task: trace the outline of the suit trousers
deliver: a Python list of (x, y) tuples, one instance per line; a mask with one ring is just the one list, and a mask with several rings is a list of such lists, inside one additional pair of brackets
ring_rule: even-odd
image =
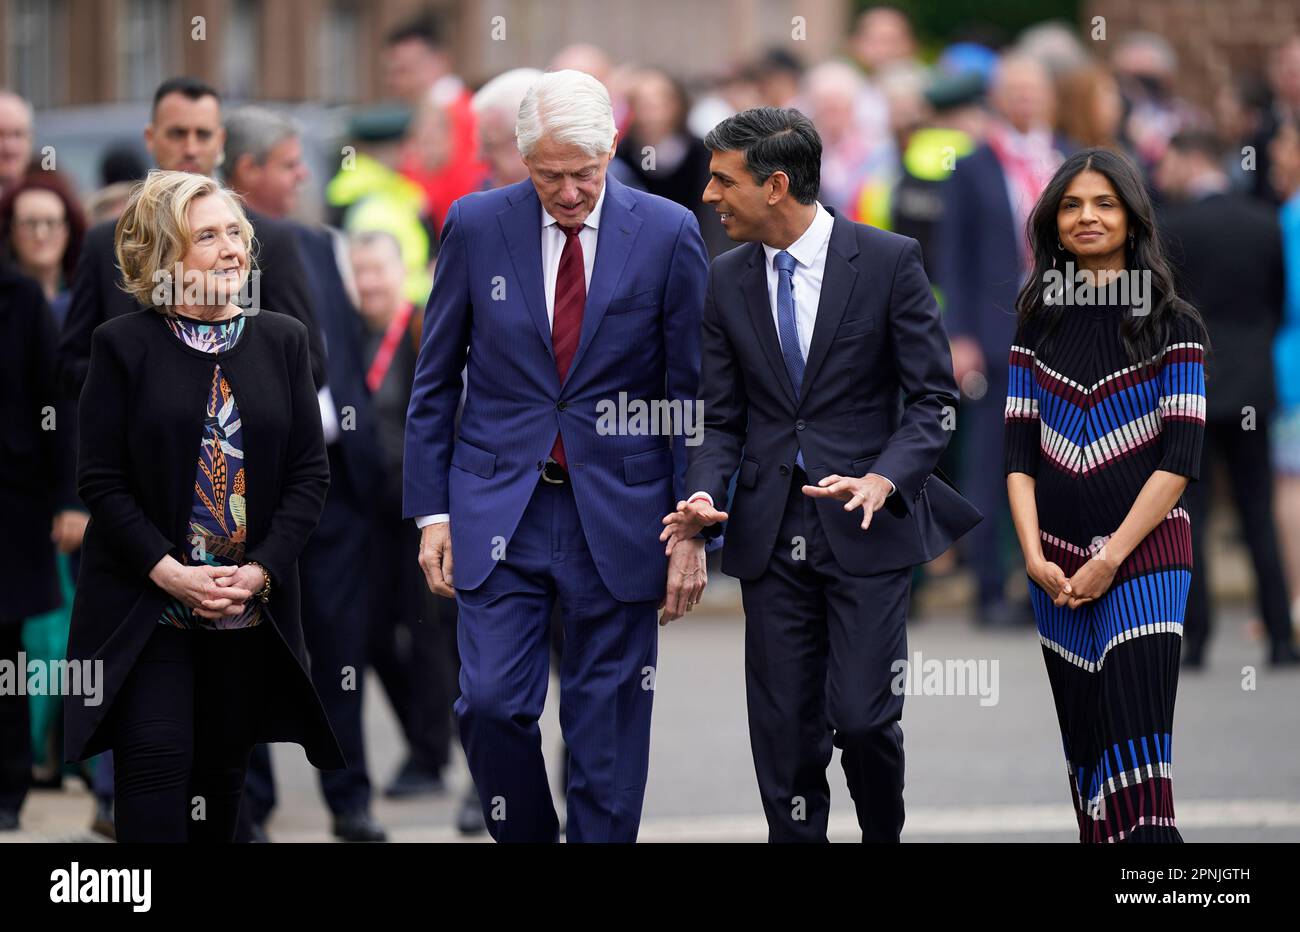
[(454, 704), (465, 753), (492, 837), (500, 842), (552, 842), (558, 840), (558, 821), (546, 773), (538, 724), (549, 683), (552, 610), (558, 607), (563, 623), (564, 648), (560, 666), (560, 725), (570, 756), (567, 790), (567, 840), (574, 842), (632, 842), (636, 840), (647, 777), (651, 713), (657, 652), (657, 603), (616, 601), (603, 583), (590, 552), (570, 485), (539, 482), (512, 538), (484, 583), (474, 590), (457, 590), (461, 693)]
[(896, 676), (895, 663), (906, 659), (906, 614), (910, 598), (912, 569), (903, 569), (866, 576), (849, 575), (834, 561), (813, 500), (800, 492), (807, 477), (796, 467), (771, 562), (759, 579), (741, 582), (745, 616), (746, 690), (752, 753), (771, 842), (826, 842), (830, 800), (826, 771), (837, 746), (864, 841), (898, 842), (904, 819), (904, 761), (901, 719), (904, 696), (890, 687)]
[(450, 762), (454, 723), (452, 711), (456, 681), (455, 601), (431, 594), (416, 559), (421, 535), (413, 522), (396, 517), (381, 520), (374, 541), (371, 573), (374, 601), (371, 618), (369, 661), (402, 727), (410, 759), (432, 773), (440, 773)]
[[(299, 564), (303, 636), (310, 661), (310, 675), (346, 760), (346, 768), (318, 772), (321, 792), (333, 817), (369, 812), (372, 794), (363, 738), (363, 698), (370, 647), (373, 582), (369, 569), (373, 554), (376, 526), (371, 507), (350, 495), (345, 482), (332, 480), (320, 521), (303, 551)], [(269, 751), (258, 747), (251, 760), (240, 833), (243, 841), (251, 822), (261, 824), (270, 816), (276, 797)], [(330, 448), (331, 476), (342, 476), (341, 456), (335, 446)]]
[(1008, 563), (1005, 542), (1013, 533), (1007, 496), (1005, 472), (1003, 468), (1003, 441), (1005, 405), (1009, 376), (1006, 366), (999, 366), (986, 373), (988, 383), (986, 393), (978, 400), (962, 399), (960, 420), (963, 491), (967, 498), (984, 515), (984, 519), (968, 532), (963, 541), (964, 554), (976, 577), (979, 606), (985, 608), (1004, 601)]

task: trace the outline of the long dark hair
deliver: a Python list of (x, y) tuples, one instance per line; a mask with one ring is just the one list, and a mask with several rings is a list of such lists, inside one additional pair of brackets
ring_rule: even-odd
[(1209, 348), (1203, 321), (1195, 308), (1176, 293), (1174, 278), (1154, 222), (1154, 210), (1138, 169), (1128, 157), (1111, 149), (1096, 147), (1078, 151), (1065, 160), (1043, 191), (1028, 220), (1026, 232), (1033, 254), (1033, 270), (1019, 293), (1016, 303), (1019, 324), (1039, 321), (1040, 342), (1047, 339), (1070, 308), (1044, 300), (1048, 272), (1056, 266), (1058, 259), (1072, 259), (1074, 254), (1058, 249), (1058, 207), (1071, 181), (1082, 171), (1095, 171), (1108, 179), (1125, 209), (1129, 234), (1124, 265), (1130, 271), (1149, 271), (1151, 280), (1151, 312), (1138, 316), (1129, 307), (1121, 325), (1121, 339), (1130, 362), (1144, 367), (1167, 346), (1175, 315), (1187, 315), (1198, 325), (1207, 353)]

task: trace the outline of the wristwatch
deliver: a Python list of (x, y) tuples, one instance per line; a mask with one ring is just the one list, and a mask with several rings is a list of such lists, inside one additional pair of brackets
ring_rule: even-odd
[(247, 561), (246, 565), (257, 567), (263, 573), (264, 583), (261, 589), (252, 594), (263, 603), (268, 602), (271, 589), (271, 577), (268, 570), (261, 564), (255, 561)]

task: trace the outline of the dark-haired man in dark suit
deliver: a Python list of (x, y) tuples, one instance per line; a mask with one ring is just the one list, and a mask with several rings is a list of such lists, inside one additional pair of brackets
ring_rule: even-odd
[[(664, 520), (668, 547), (695, 546), (730, 516), (722, 557), (722, 571), (741, 579), (746, 622), (746, 675), (751, 744), (771, 841), (825, 842), (829, 807), (826, 767), (838, 745), (864, 841), (898, 841), (903, 823), (902, 689), (895, 689), (906, 655), (905, 621), (913, 567), (938, 555), (979, 520), (978, 512), (932, 472), (951, 435), (957, 399), (948, 344), (916, 241), (834, 216), (817, 202), (821, 141), (809, 120), (795, 109), (759, 108), (722, 121), (705, 140), (713, 155), (704, 201), (715, 207), (731, 240), (748, 243), (713, 260), (703, 319), (700, 392), (704, 411), (704, 441), (691, 449), (686, 486), (696, 491)], [(739, 470), (734, 500), (723, 513), (729, 479)]]

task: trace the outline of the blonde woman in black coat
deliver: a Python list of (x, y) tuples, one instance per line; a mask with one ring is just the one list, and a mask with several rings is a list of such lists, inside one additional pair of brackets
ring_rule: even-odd
[(320, 515), (328, 483), (328, 467), (304, 325), (286, 315), (239, 306), (235, 301), (249, 274), (252, 230), (237, 199), (208, 177), (155, 170), (132, 196), (116, 227), (116, 252), (125, 285), (145, 309), (106, 322), (94, 332), (89, 369), (80, 402), (78, 489), (91, 514), (70, 634), (68, 659), (103, 661), (103, 701), (98, 707), (72, 701), (66, 708), (66, 756), (77, 761), (111, 747), (115, 754), (118, 841), (232, 841), (248, 758), (254, 744), (267, 741), (299, 742), (317, 768), (337, 769), (344, 761), (308, 675), (300, 623), (297, 558)]

